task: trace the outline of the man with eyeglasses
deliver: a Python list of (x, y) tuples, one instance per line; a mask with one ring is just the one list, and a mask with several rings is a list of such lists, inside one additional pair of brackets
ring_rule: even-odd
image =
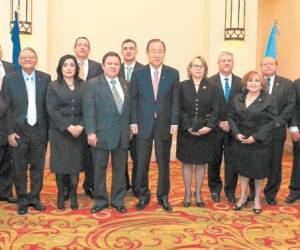
[[(42, 188), (44, 170), (45, 156), (48, 139), (48, 122), (45, 104), (45, 98), (48, 84), (51, 80), (51, 76), (35, 69), (38, 59), (37, 54), (32, 48), (28, 47), (22, 50), (19, 57), (19, 62), (22, 68), (22, 70), (5, 76), (3, 80), (3, 94), (5, 103), (7, 106), (8, 142), (10, 146), (14, 175), (14, 181), (16, 188), (18, 206), (17, 210), (20, 215), (25, 215), (28, 211), (28, 207), (32, 206), (35, 210), (42, 211), (46, 209), (40, 199), (40, 192)], [(30, 193), (27, 192), (27, 179), (28, 167), (30, 175)]]

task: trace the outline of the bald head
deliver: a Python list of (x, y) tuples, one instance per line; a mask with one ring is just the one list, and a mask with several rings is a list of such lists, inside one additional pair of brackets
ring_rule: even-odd
[(277, 68), (277, 60), (272, 57), (265, 57), (262, 59), (261, 66), (261, 72), (264, 77), (271, 77), (276, 74)]

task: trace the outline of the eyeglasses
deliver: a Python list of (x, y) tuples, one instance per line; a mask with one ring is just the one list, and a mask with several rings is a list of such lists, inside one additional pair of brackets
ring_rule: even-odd
[(205, 65), (193, 64), (192, 65), (193, 68), (197, 68), (201, 69), (205, 67), (203, 66)]

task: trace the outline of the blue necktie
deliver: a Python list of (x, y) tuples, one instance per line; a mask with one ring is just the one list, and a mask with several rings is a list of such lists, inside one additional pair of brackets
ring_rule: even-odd
[(225, 98), (225, 101), (228, 102), (230, 93), (230, 89), (229, 80), (228, 78), (225, 78), (225, 90), (224, 94)]

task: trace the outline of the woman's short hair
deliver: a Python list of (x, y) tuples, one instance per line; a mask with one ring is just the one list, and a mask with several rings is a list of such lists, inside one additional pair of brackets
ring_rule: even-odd
[(208, 70), (208, 66), (206, 61), (203, 57), (199, 56), (195, 56), (189, 63), (187, 67), (187, 74), (190, 79), (192, 78), (191, 68), (194, 60), (197, 59), (199, 59), (204, 67), (204, 71), (205, 70), (203, 78), (205, 78), (207, 75)]
[(243, 76), (241, 83), (242, 81), (242, 86), (244, 91), (245, 90), (247, 85), (247, 82), (256, 75), (258, 75), (260, 80), (261, 85), (263, 90), (265, 89), (267, 85), (266, 81), (260, 73), (256, 71), (252, 70), (248, 72)]
[(62, 69), (63, 65), (67, 59), (72, 59), (75, 65), (75, 73), (74, 78), (76, 82), (79, 80), (79, 66), (77, 60), (73, 55), (68, 54), (63, 56), (59, 59), (58, 65), (56, 70), (57, 74), (57, 78), (59, 82), (60, 81), (63, 79)]

